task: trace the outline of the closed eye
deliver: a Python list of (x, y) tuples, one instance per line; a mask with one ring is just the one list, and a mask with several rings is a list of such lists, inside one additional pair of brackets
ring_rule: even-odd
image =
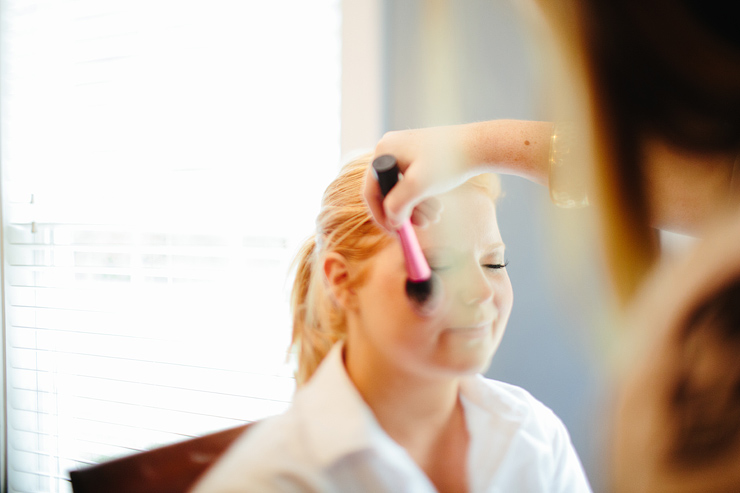
[(484, 264), (485, 268), (494, 270), (506, 268), (506, 267), (509, 263), (507, 259), (503, 264)]

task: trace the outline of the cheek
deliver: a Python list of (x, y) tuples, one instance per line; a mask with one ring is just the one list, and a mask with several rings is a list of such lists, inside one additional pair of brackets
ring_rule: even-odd
[(361, 323), (368, 337), (376, 344), (384, 346), (387, 351), (396, 352), (396, 357), (406, 357), (409, 349), (416, 350), (428, 342), (430, 321), (419, 317), (413, 309), (406, 294), (405, 287), (407, 278), (405, 272), (397, 273), (390, 272), (384, 275), (380, 273), (367, 285), (361, 298), (359, 315)]
[(360, 301), (360, 315), (367, 324), (382, 327), (391, 327), (408, 318), (410, 312), (405, 292), (405, 285), (406, 277), (395, 272), (383, 272), (379, 271), (372, 274), (365, 285), (358, 290), (358, 297)]
[(494, 294), (494, 303), (504, 317), (508, 318), (513, 306), (513, 290), (508, 273), (504, 272), (500, 279), (496, 279), (493, 284)]

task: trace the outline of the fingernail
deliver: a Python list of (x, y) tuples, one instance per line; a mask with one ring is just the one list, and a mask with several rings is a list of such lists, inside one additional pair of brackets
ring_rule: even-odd
[(401, 227), (402, 223), (397, 216), (387, 216), (388, 220), (388, 223), (395, 229)]

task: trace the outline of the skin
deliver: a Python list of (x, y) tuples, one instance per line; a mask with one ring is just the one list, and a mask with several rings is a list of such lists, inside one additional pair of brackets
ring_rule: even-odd
[[(486, 370), (500, 342), (513, 304), (511, 283), (505, 269), (491, 266), (504, 264), (504, 248), (496, 220), (493, 202), (483, 191), (468, 185), (439, 197), (445, 211), (437, 223), (417, 232), (421, 245), (444, 286), (443, 304), (433, 317), (421, 318), (412, 308), (405, 294), (406, 274), (400, 244), (394, 241), (361, 266), (352, 264), (337, 254), (328, 255), (324, 263), (324, 270), (334, 298), (347, 311), (347, 337), (345, 349), (345, 363), (350, 377), (386, 432), (405, 449), (440, 491), (467, 491), (467, 452), (469, 440), (462, 407), (458, 395), (461, 377)], [(361, 269), (367, 269), (368, 276), (359, 287), (352, 287), (351, 280)]]
[[(386, 133), (376, 146), (375, 155), (391, 154), (396, 157), (404, 178), (388, 195), (384, 202), (374, 180), (366, 180), (365, 197), (374, 217), (380, 225), (389, 230), (409, 217), (420, 227), (438, 220), (441, 206), (434, 196), (457, 186), (470, 177), (485, 172), (512, 174), (542, 185), (548, 186), (550, 138), (553, 124), (547, 122), (504, 120), (495, 120), (461, 125), (392, 132)], [(651, 224), (663, 229), (690, 234), (699, 234), (708, 222), (726, 210), (732, 198), (731, 181), (735, 153), (696, 154), (670, 146), (658, 140), (648, 138), (643, 147), (647, 193)]]
[(472, 176), (486, 172), (494, 172), (518, 175), (537, 183), (547, 185), (549, 148), (552, 123), (510, 120), (498, 120), (460, 125), (390, 132), (386, 133), (376, 146), (374, 157), (386, 154), (394, 154), (405, 179), (393, 188), (384, 200), (374, 179), (366, 179), (364, 194), (373, 215), (380, 225), (390, 230), (410, 217), (415, 224), (422, 226), (439, 219), (440, 205), (435, 196), (458, 186)]

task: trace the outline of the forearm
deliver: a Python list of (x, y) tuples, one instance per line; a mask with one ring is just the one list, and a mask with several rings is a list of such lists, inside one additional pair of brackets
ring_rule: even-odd
[[(731, 185), (733, 166), (736, 157), (735, 153), (701, 154), (691, 154), (657, 143), (646, 145), (645, 164), (645, 179), (651, 222), (655, 227), (696, 235), (708, 221), (726, 209), (733, 199)], [(548, 187), (550, 140), (554, 124), (547, 122), (504, 120), (494, 120), (463, 125), (466, 152), (471, 165), (480, 170), (516, 175)], [(740, 197), (734, 197), (735, 203), (740, 202)]]
[(465, 141), (464, 148), (468, 154), (467, 158), (472, 165), (482, 170), (515, 175), (546, 186), (548, 182), (550, 140), (553, 124), (549, 122), (544, 122), (509, 120), (495, 120), (468, 124), (461, 126), (465, 133)]
[[(659, 143), (650, 143), (645, 150), (645, 179), (651, 222), (655, 227), (696, 235), (705, 223), (726, 209), (731, 202), (731, 183), (734, 161), (736, 157), (734, 153), (704, 154), (692, 154), (674, 149)], [(507, 120), (494, 120), (468, 124), (460, 126), (468, 161), (474, 169), (516, 175), (548, 187), (550, 142), (553, 126), (550, 122)], [(740, 201), (740, 197), (735, 197), (735, 202)]]
[[(387, 153), (394, 154), (402, 171), (410, 167), (406, 182), (396, 187), (404, 192), (392, 191), (385, 203), (391, 213), (409, 216), (411, 208), (421, 200), (459, 185), (466, 177), (483, 172), (492, 172), (516, 175), (545, 186), (549, 186), (550, 144), (553, 127), (551, 122), (508, 120), (494, 120), (453, 126), (391, 132), (385, 135), (376, 148), (376, 155)], [(653, 141), (645, 146), (644, 153), (646, 193), (650, 215), (650, 221), (655, 227), (693, 234), (698, 234), (707, 220), (715, 216), (730, 204), (732, 171), (735, 155), (730, 153), (707, 155), (687, 154)], [(371, 185), (365, 193), (375, 216), (384, 221), (381, 199)]]
[[(375, 147), (375, 157), (387, 154), (393, 155), (404, 178), (385, 198), (381, 195), (378, 187), (369, 170), (364, 192), (365, 199), (378, 223), (390, 230), (411, 216), (413, 209), (423, 201), (458, 186), (471, 176), (485, 172), (493, 172), (517, 175), (544, 185), (548, 183), (548, 163), (551, 123), (510, 120), (498, 120), (458, 125), (387, 132)], [(423, 224), (422, 218), (417, 217), (416, 224)]]

